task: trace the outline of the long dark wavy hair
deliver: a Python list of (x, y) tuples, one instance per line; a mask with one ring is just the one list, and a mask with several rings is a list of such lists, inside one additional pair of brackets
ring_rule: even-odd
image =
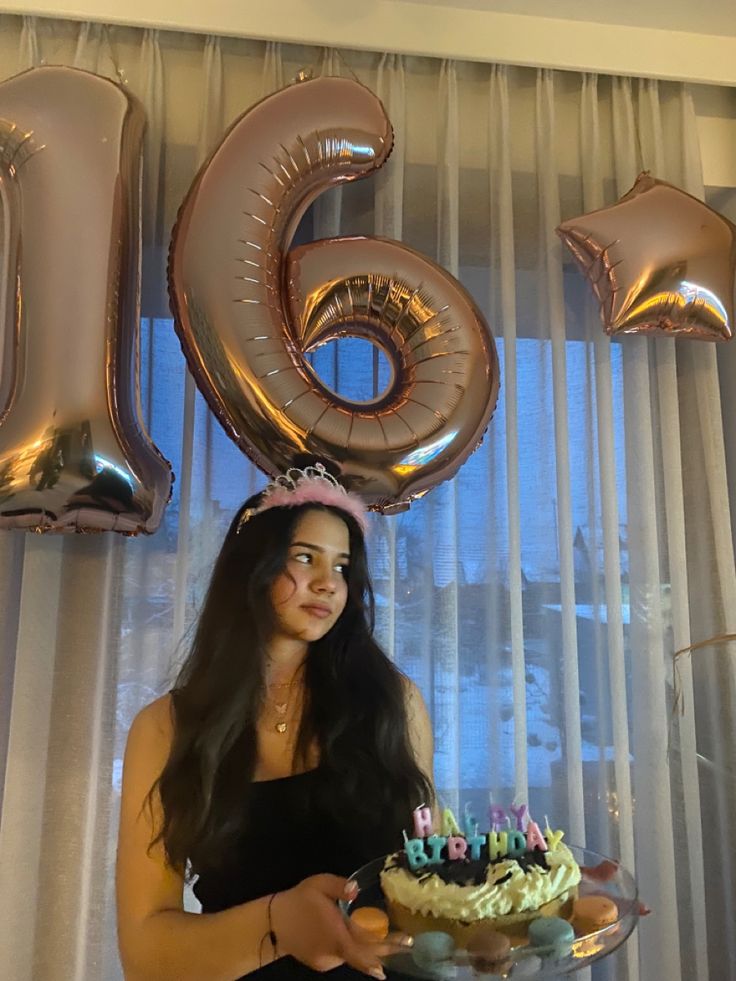
[(258, 506), (260, 494), (246, 501), (232, 522), (217, 558), (189, 654), (172, 689), (174, 732), (169, 758), (148, 799), (158, 787), (164, 815), (155, 841), (162, 841), (169, 865), (185, 874), (219, 866), (235, 836), (242, 833), (257, 752), (256, 723), (263, 705), (267, 646), (276, 622), (269, 591), (276, 577), (284, 570), (295, 527), (307, 509), (325, 510), (341, 518), (349, 529), (350, 547), (346, 608), (327, 634), (309, 646), (305, 664), (305, 693), (303, 713), (295, 745), (294, 762), (306, 769), (310, 747), (318, 746), (320, 784), (333, 799), (338, 788), (342, 805), (333, 812), (369, 847), (365, 860), (396, 848), (414, 807), (432, 796), (431, 784), (415, 762), (409, 741), (404, 678), (373, 638), (374, 604), (363, 534), (354, 518), (341, 510), (316, 504), (266, 510), (238, 527), (242, 510)]

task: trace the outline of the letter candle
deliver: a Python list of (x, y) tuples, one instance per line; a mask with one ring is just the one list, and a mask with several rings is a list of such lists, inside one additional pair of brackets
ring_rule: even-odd
[(424, 804), (414, 810), (413, 815), (416, 838), (409, 839), (406, 832), (402, 832), (408, 864), (412, 871), (441, 863), (444, 855), (449, 861), (480, 860), (482, 847), (487, 844), (489, 861), (505, 858), (517, 859), (526, 852), (555, 850), (564, 835), (564, 831), (553, 831), (545, 814), (545, 833), (530, 816), (527, 804), (512, 804), (509, 809), (515, 820), (515, 829), (504, 807), (493, 804), (490, 796), (489, 816), (493, 826), (487, 835), (481, 835), (469, 804), (465, 805), (463, 819), (464, 835), (451, 808), (443, 807), (439, 834), (435, 833), (431, 809)]
[(470, 840), (473, 836), (477, 835), (478, 829), (478, 822), (473, 815), (470, 803), (469, 802), (465, 804), (464, 813), (464, 832), (467, 839)]
[(441, 828), (441, 834), (447, 836), (460, 835), (461, 831), (459, 827), (453, 812), (450, 808), (445, 808), (442, 815)]
[(423, 838), (408, 839), (405, 830), (403, 834), (405, 846), (405, 851), (410, 869), (414, 871), (427, 865), (428, 859), (425, 853)]
[(489, 857), (491, 861), (501, 858), (506, 857), (508, 850), (508, 836), (507, 832), (500, 832), (490, 831), (487, 836), (488, 840), (488, 847)]
[(549, 850), (554, 850), (557, 846), (564, 835), (564, 831), (560, 831), (554, 832), (550, 827), (547, 815), (545, 813), (545, 829), (544, 836), (546, 839), (548, 844)]
[(507, 856), (512, 859), (518, 858), (526, 852), (527, 843), (523, 832), (516, 830), (508, 831), (507, 840)]
[(447, 851), (449, 860), (460, 860), (465, 858), (468, 846), (467, 840), (463, 837), (454, 835), (447, 838)]
[(489, 816), (491, 824), (491, 830), (495, 832), (500, 832), (503, 826), (506, 817), (506, 813), (504, 809), (498, 805), (492, 804), (489, 811)]
[(524, 831), (524, 819), (527, 815), (528, 809), (526, 804), (522, 804), (517, 807), (515, 804), (511, 804), (510, 809), (516, 820), (516, 830), (520, 831)]
[(530, 819), (527, 824), (526, 836), (527, 848), (530, 850), (537, 848), (543, 851), (547, 851), (548, 847), (547, 843), (536, 822)]
[(427, 837), (433, 833), (433, 823), (431, 809), (425, 805), (421, 805), (413, 811), (413, 816), (415, 835), (418, 838)]
[(431, 853), (427, 862), (431, 865), (442, 863), (441, 852), (442, 848), (447, 844), (447, 837), (433, 834), (426, 839), (427, 846), (431, 849)]

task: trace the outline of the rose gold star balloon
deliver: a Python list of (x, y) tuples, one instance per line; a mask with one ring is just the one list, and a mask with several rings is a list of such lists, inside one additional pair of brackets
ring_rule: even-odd
[(609, 335), (644, 332), (708, 340), (729, 340), (733, 332), (733, 295), (736, 258), (736, 226), (698, 199), (646, 172), (640, 175), (631, 190), (613, 205), (562, 223), (556, 230), (591, 285), (600, 305), (604, 328)]

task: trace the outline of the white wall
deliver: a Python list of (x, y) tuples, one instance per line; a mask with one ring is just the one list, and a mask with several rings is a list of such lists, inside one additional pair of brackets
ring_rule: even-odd
[(465, 5), (454, 0), (223, 0), (129, 0), (122, 4), (117, 0), (0, 0), (0, 11), (129, 24), (345, 47), (395, 51), (433, 56), (688, 80), (698, 82), (736, 85), (736, 36), (703, 33), (700, 26), (693, 30), (672, 30), (664, 17), (660, 27), (586, 21), (488, 10), (494, 3)]
[(698, 121), (698, 128), (704, 172), (704, 183), (708, 186), (718, 188), (736, 188), (736, 89), (728, 87), (704, 86), (692, 86)]
[(396, 51), (429, 56), (684, 80), (694, 83), (703, 160), (705, 185), (717, 188), (736, 187), (736, 88), (736, 36), (708, 34), (660, 27), (606, 24), (477, 9), (456, 0), (208, 0), (112, 0), (0, 0), (0, 11), (166, 28), (178, 30), (327, 45), (343, 48)]

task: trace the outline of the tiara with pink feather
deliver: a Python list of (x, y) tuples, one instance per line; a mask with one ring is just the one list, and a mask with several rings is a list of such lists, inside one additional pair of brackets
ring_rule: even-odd
[(263, 491), (261, 501), (257, 507), (246, 509), (241, 516), (237, 530), (238, 534), (246, 522), (258, 514), (275, 507), (294, 507), (310, 503), (316, 503), (340, 509), (351, 515), (356, 521), (364, 534), (367, 528), (365, 504), (358, 495), (348, 492), (338, 481), (320, 462), (301, 469), (294, 467), (288, 469), (285, 473), (274, 478)]

